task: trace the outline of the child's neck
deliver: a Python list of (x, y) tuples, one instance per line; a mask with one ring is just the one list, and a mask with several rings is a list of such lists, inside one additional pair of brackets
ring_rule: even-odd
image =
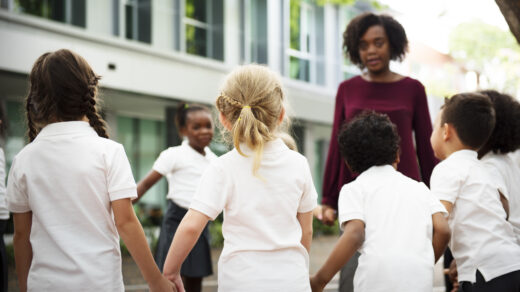
[(389, 83), (399, 81), (403, 77), (399, 74), (395, 73), (391, 71), (387, 68), (386, 70), (383, 70), (379, 72), (375, 72), (369, 71), (367, 73), (363, 74), (363, 78), (368, 81), (373, 82)]
[(193, 149), (199, 153), (204, 156), (206, 155), (205, 151), (205, 147), (199, 147), (194, 145), (190, 142), (188, 140), (188, 145)]
[(461, 144), (459, 145), (454, 145), (451, 147), (449, 147), (447, 148), (445, 153), (446, 155), (444, 159), (448, 158), (449, 156), (458, 151), (465, 150), (477, 151), (474, 149), (468, 146)]

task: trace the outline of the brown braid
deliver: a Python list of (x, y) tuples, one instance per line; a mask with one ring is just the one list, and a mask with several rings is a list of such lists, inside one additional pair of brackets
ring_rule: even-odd
[(31, 95), (28, 95), (27, 99), (26, 97), (26, 114), (27, 122), (28, 126), (27, 135), (29, 139), (29, 142), (32, 142), (35, 138), (37, 134), (37, 133), (36, 129), (32, 120), (32, 114), (31, 107), (32, 109), (31, 98), (32, 100)]
[(95, 130), (100, 137), (109, 138), (106, 129), (106, 123), (102, 118), (97, 111), (96, 106), (96, 100), (97, 84), (99, 79), (96, 75), (89, 84), (88, 91), (85, 95), (85, 99), (84, 99), (86, 111), (85, 115), (86, 115), (89, 121), (90, 126)]

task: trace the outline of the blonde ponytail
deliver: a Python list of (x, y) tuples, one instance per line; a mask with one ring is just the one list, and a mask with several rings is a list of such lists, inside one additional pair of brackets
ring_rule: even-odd
[(216, 104), (217, 108), (232, 125), (231, 130), (233, 145), (242, 156), (247, 156), (241, 149), (240, 144), (244, 144), (249, 148), (255, 151), (252, 171), (255, 176), (260, 177), (258, 174), (265, 144), (270, 141), (276, 139), (277, 136), (275, 132), (279, 124), (279, 119), (284, 107), (284, 96), (281, 83), (275, 73), (263, 66), (257, 65), (246, 65), (238, 68), (231, 73), (224, 84), (221, 95), (217, 99)]

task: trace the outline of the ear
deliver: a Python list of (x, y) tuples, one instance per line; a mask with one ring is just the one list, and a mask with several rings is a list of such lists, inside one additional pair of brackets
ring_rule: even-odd
[(453, 125), (446, 123), (445, 122), (442, 126), (443, 132), (443, 139), (444, 141), (448, 141), (453, 135), (454, 134), (454, 130)]
[(179, 133), (181, 137), (182, 138), (186, 136), (186, 127), (182, 127), (184, 128), (179, 129)]
[(395, 160), (392, 164), (392, 165), (396, 170), (397, 168), (397, 166), (400, 162), (400, 151), (398, 150), (396, 154), (396, 156)]
[(278, 124), (281, 124), (285, 116), (285, 109), (283, 106), (281, 111), (280, 114), (280, 115), (278, 119)]
[(221, 111), (220, 113), (219, 111), (219, 120), (220, 122), (224, 127), (226, 129), (229, 131), (231, 131), (232, 127), (231, 124), (226, 118)]

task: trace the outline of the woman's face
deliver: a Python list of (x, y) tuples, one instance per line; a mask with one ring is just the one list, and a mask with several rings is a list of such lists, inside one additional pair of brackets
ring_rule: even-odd
[(368, 28), (364, 35), (361, 37), (359, 45), (359, 52), (360, 58), (364, 66), (372, 73), (380, 73), (389, 70), (390, 54), (390, 45), (384, 28), (380, 25), (375, 25)]

